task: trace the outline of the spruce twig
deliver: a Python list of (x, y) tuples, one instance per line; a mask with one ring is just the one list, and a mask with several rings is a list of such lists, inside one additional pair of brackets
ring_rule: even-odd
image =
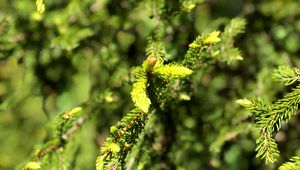
[[(256, 149), (257, 153), (257, 157), (262, 157), (260, 158), (265, 159), (266, 163), (272, 163), (276, 162), (279, 156), (279, 152), (276, 142), (275, 144), (274, 134), (281, 129), (283, 122), (288, 122), (298, 109), (300, 102), (300, 84), (289, 93), (282, 98), (270, 105), (267, 104), (260, 100), (255, 100), (241, 99), (236, 101), (241, 105), (250, 110), (255, 116), (256, 124), (260, 131), (260, 137), (256, 140), (257, 145)], [(275, 70), (273, 76), (277, 81), (283, 82), (285, 85), (289, 85), (297, 81), (299, 76), (297, 67), (293, 69), (291, 68), (282, 66)]]
[[(36, 152), (34, 157), (22, 168), (21, 167), (22, 170), (31, 169), (29, 165), (35, 164), (39, 164), (38, 162), (44, 157), (51, 154), (55, 152), (60, 148), (64, 148), (68, 143), (69, 138), (76, 132), (77, 132), (84, 123), (88, 118), (90, 114), (86, 114), (81, 116), (75, 117), (71, 123), (67, 121), (74, 117), (73, 116), (81, 111), (81, 107), (76, 107), (69, 112), (63, 113), (58, 115), (57, 118), (60, 123), (57, 123), (57, 129), (56, 127), (57, 132), (57, 136), (47, 142), (41, 149)], [(66, 128), (64, 128), (66, 124), (70, 125)]]

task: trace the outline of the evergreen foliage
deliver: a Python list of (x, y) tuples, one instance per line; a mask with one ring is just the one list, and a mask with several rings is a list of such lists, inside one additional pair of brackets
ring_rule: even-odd
[(140, 78), (139, 78), (135, 84), (134, 82), (133, 88), (131, 93), (132, 99), (136, 106), (136, 107), (141, 109), (142, 111), (147, 113), (149, 110), (149, 109), (151, 102), (147, 95), (147, 77), (145, 76)]
[[(149, 55), (143, 64), (143, 69), (136, 72), (138, 73), (136, 82), (133, 84), (133, 88), (131, 94), (132, 99), (136, 107), (141, 110), (133, 111), (126, 115), (119, 123), (119, 125), (111, 127), (111, 137), (108, 138), (101, 150), (101, 154), (97, 160), (96, 168), (100, 170), (105, 169), (123, 169), (125, 160), (127, 153), (135, 143), (138, 136), (144, 126), (151, 102), (146, 93), (156, 93), (158, 89), (162, 89), (165, 87), (156, 87), (161, 85), (157, 85), (155, 81), (155, 76), (162, 79), (168, 80), (176, 78), (183, 78), (192, 74), (192, 70), (180, 65), (172, 64), (164, 65), (162, 55), (164, 54), (162, 45), (149, 40), (149, 44), (145, 52)], [(205, 36), (198, 36), (196, 40), (188, 46), (191, 48), (196, 49), (206, 48), (221, 41), (218, 37), (221, 32), (213, 32)], [(152, 99), (155, 104), (154, 108), (158, 113), (161, 109), (157, 100), (159, 99), (153, 98), (160, 95), (156, 94)], [(189, 57), (197, 55), (197, 50), (195, 51), (188, 51)], [(151, 89), (147, 90), (148, 86), (148, 82)], [(140, 121), (138, 117), (142, 117)], [(161, 99), (168, 96), (163, 96)], [(147, 81), (154, 81), (152, 83)], [(190, 59), (194, 61), (196, 59)]]
[(236, 60), (243, 60), (241, 53), (239, 49), (234, 47), (233, 44), (233, 38), (239, 34), (243, 33), (245, 29), (246, 23), (246, 22), (244, 19), (240, 18), (235, 18), (230, 21), (230, 23), (225, 27), (224, 32), (224, 33), (221, 38), (222, 40), (222, 42), (218, 48), (218, 51), (215, 52), (217, 56), (215, 57), (218, 57), (224, 61), (225, 61), (228, 63), (230, 63)]
[[(55, 132), (53, 138), (50, 140), (39, 149), (36, 151), (31, 161), (25, 164), (21, 169), (38, 169), (42, 168), (46, 169), (46, 168), (45, 164), (42, 164), (41, 161), (44, 157), (48, 157), (56, 154), (60, 152), (59, 150), (63, 150), (65, 149), (65, 145), (69, 142), (71, 136), (75, 132), (80, 128), (81, 124), (83, 124), (86, 118), (87, 117), (84, 117), (80, 114), (82, 109), (81, 107), (76, 107), (71, 110), (72, 111), (62, 113), (56, 116), (55, 121), (54, 120)], [(68, 164), (66, 163), (65, 162), (63, 166), (61, 162), (61, 165), (58, 165), (58, 168), (62, 168), (66, 166)], [(47, 163), (53, 164), (56, 160), (54, 159), (53, 163), (52, 161), (51, 161)], [(61, 158), (55, 158), (59, 160), (57, 161), (62, 161)]]
[(138, 136), (141, 131), (144, 127), (147, 119), (147, 114), (138, 109), (134, 109), (129, 113), (119, 122), (118, 122), (116, 126), (112, 126), (110, 129), (111, 136), (107, 138), (105, 143), (101, 149), (101, 155), (97, 159), (96, 169), (102, 170), (103, 169), (120, 169), (124, 163), (124, 159), (125, 159), (128, 152), (135, 143)]
[(36, 0), (36, 3), (37, 11), (42, 14), (45, 10), (45, 5), (43, 1), (44, 0)]
[(155, 169), (164, 170), (217, 169), (240, 170), (254, 169), (263, 170), (299, 170), (299, 134), (300, 72), (299, 68), (300, 0), (222, 0), (218, 1), (210, 0), (130, 0), (126, 1), (116, 0), (54, 0), (0, 0), (0, 141), (0, 169), (39, 169), (52, 170), (85, 169), (121, 169), (132, 170)]
[(183, 78), (192, 74), (192, 71), (189, 69), (183, 66), (171, 64), (167, 65), (165, 65), (158, 68), (154, 70), (156, 74), (160, 77), (164, 79)]
[[(288, 122), (296, 112), (300, 103), (300, 86), (298, 85), (293, 91), (285, 95), (284, 98), (278, 100), (270, 105), (260, 100), (253, 100), (243, 99), (236, 101), (241, 105), (252, 111), (255, 118), (257, 127), (260, 131), (260, 137), (256, 140), (257, 146), (256, 151), (258, 152), (257, 156), (265, 159), (267, 163), (272, 163), (276, 162), (279, 156), (279, 151), (273, 135), (273, 134), (277, 132), (282, 128), (282, 124)], [(297, 81), (298, 76), (297, 74), (298, 68), (293, 69), (288, 67), (281, 66), (276, 70), (274, 72), (274, 78), (278, 81), (284, 82), (287, 86)]]
[(291, 157), (290, 162), (287, 162), (283, 164), (283, 165), (279, 167), (279, 170), (296, 170), (300, 168), (300, 157), (296, 156), (292, 158)]
[(279, 68), (274, 71), (273, 78), (275, 80), (283, 83), (288, 86), (296, 82), (296, 81), (300, 81), (300, 69), (298, 68), (292, 68), (285, 66), (280, 66)]

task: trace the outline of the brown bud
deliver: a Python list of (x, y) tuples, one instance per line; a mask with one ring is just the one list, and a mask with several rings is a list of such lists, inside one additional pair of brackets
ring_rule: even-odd
[(157, 58), (155, 57), (150, 57), (147, 59), (147, 63), (150, 65), (154, 66), (156, 64), (157, 60)]

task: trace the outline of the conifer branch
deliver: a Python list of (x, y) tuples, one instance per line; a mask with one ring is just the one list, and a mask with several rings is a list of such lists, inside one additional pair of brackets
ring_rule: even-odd
[[(274, 134), (281, 129), (283, 122), (288, 122), (298, 109), (300, 102), (300, 84), (289, 93), (284, 96), (284, 98), (280, 99), (273, 103), (274, 104), (269, 105), (261, 101), (256, 99), (251, 101), (247, 99), (241, 99), (236, 102), (250, 110), (255, 116), (256, 124), (260, 131), (260, 137), (256, 140), (257, 146), (256, 151), (258, 152), (256, 157), (260, 157), (266, 160), (267, 163), (273, 163), (277, 160), (279, 156), (279, 152), (274, 138)], [(295, 77), (297, 77), (297, 69), (293, 69), (284, 67), (279, 67), (274, 73), (274, 77), (279, 81), (283, 82), (287, 85), (292, 83), (296, 81)]]
[(101, 149), (101, 155), (97, 158), (96, 167), (97, 170), (114, 169), (119, 168), (123, 166), (124, 160), (128, 152), (136, 142), (137, 137), (143, 129), (145, 125), (148, 118), (148, 114), (136, 108), (131, 111), (120, 121), (116, 125), (111, 127), (110, 132), (110, 136), (106, 140), (104, 144)]
[(165, 31), (166, 29), (164, 24), (161, 20), (160, 22), (155, 28), (151, 36), (148, 36), (147, 41), (147, 46), (145, 52), (146, 50), (146, 56), (149, 57), (162, 58), (167, 55), (166, 49), (165, 47), (165, 43), (163, 42), (163, 38), (165, 34)]
[(36, 5), (37, 11), (41, 14), (45, 11), (45, 7), (44, 0), (36, 0)]
[(295, 157), (291, 158), (289, 162), (287, 162), (280, 166), (278, 170), (299, 170), (300, 168), (300, 157), (298, 156), (293, 156)]
[(149, 136), (152, 136), (155, 128), (159, 127), (155, 121), (155, 118), (158, 116), (154, 114), (150, 114), (148, 118), (147, 123), (145, 126), (145, 128), (140, 135), (136, 145), (134, 147), (133, 145), (132, 151), (128, 157), (127, 158), (126, 170), (132, 170), (134, 166), (135, 167), (142, 167), (142, 169), (145, 169), (145, 167), (137, 164), (145, 164), (149, 163), (150, 159), (143, 159), (143, 157), (149, 153), (151, 151), (147, 149), (147, 145), (151, 145), (148, 143), (152, 143), (147, 139), (152, 138)]
[(136, 142), (137, 137), (143, 129), (145, 125), (148, 118), (149, 110), (151, 102), (147, 94), (148, 82), (151, 76), (152, 78), (160, 77), (164, 79), (175, 78), (182, 78), (188, 76), (193, 72), (191, 70), (183, 66), (177, 65), (163, 65), (163, 59), (159, 56), (149, 56), (144, 62), (142, 66), (137, 68), (136, 73), (138, 73), (136, 81), (133, 85), (131, 96), (134, 103), (137, 108), (133, 110), (124, 117), (116, 126), (112, 126), (110, 130), (110, 136), (106, 140), (104, 144), (101, 149), (101, 153), (97, 160), (96, 164), (97, 170), (110, 169), (117, 169), (123, 167), (124, 161), (126, 157), (128, 152)]
[(194, 67), (194, 65), (208, 63), (208, 61), (216, 61), (218, 60), (227, 62), (229, 65), (232, 61), (239, 60), (243, 60), (239, 49), (234, 47), (234, 38), (239, 34), (243, 32), (245, 28), (246, 22), (244, 19), (238, 18), (234, 18), (236, 19), (232, 19), (228, 25), (227, 24), (224, 31), (221, 35), (219, 31), (215, 31), (211, 33), (206, 35), (202, 35), (198, 36), (194, 42), (189, 45), (189, 49), (184, 58), (183, 63), (184, 66)]
[(231, 20), (229, 24), (225, 26), (224, 32), (221, 36), (221, 43), (212, 50), (212, 57), (215, 57), (230, 64), (232, 61), (239, 60), (243, 60), (240, 50), (238, 48), (234, 47), (234, 39), (238, 34), (243, 33), (245, 29), (246, 23), (245, 19), (239, 18), (235, 18)]
[(184, 58), (183, 62), (182, 62), (184, 66), (190, 66), (194, 65), (199, 62), (205, 62), (205, 61), (208, 57), (206, 51), (206, 49), (212, 45), (219, 43), (221, 41), (219, 37), (220, 32), (216, 31), (206, 35), (199, 35), (190, 45), (189, 43), (189, 48)]
[(241, 18), (234, 18), (234, 20), (233, 18), (227, 26), (226, 26), (224, 31), (223, 38), (227, 40), (232, 40), (232, 38), (233, 38), (239, 34), (243, 33), (245, 29), (246, 23), (245, 19)]
[(101, 149), (101, 153), (96, 162), (96, 166), (97, 170), (110, 169), (117, 169), (123, 167), (124, 162), (128, 152), (136, 142), (137, 137), (143, 129), (145, 125), (148, 118), (149, 111), (151, 102), (147, 94), (147, 91), (151, 91), (148, 86), (149, 80), (154, 81), (159, 77), (166, 80), (172, 78), (182, 78), (187, 76), (191, 74), (193, 71), (183, 66), (174, 64), (170, 65), (164, 65), (162, 56), (160, 52), (156, 52), (161, 50), (161, 48), (156, 48), (151, 41), (148, 43), (152, 43), (152, 46), (148, 47), (148, 55), (147, 59), (143, 62), (142, 67), (138, 67), (133, 71), (138, 74), (135, 76), (136, 80), (133, 85), (133, 88), (131, 93), (131, 97), (134, 103), (137, 108), (133, 110), (124, 117), (116, 126), (112, 126), (110, 130), (110, 136), (106, 140), (104, 144)]
[(164, 43), (159, 39), (157, 37), (155, 41), (153, 37), (148, 37), (148, 44), (146, 48), (146, 55), (149, 56), (155, 57), (157, 58), (162, 57), (166, 55), (166, 52), (164, 44)]
[[(136, 107), (114, 126), (111, 127), (110, 131), (110, 135), (106, 140), (101, 149), (101, 153), (96, 162), (96, 166), (97, 170), (110, 169), (122, 169), (124, 165), (124, 162), (128, 152), (130, 151), (144, 127), (148, 118), (151, 103), (153, 103), (153, 110), (159, 109), (158, 96), (154, 95), (157, 93), (157, 89), (161, 89), (165, 87), (167, 83), (156, 83), (163, 81), (168, 82), (168, 80), (176, 78), (184, 78), (192, 74), (193, 71), (186, 66), (191, 67), (200, 61), (204, 63), (208, 57), (208, 48), (220, 42), (221, 40), (219, 30), (206, 35), (201, 35), (196, 38), (196, 40), (189, 45), (189, 49), (181, 65), (179, 64), (164, 64), (164, 56), (166, 56), (166, 51), (162, 39), (164, 32), (159, 29), (148, 39), (148, 44), (146, 51), (147, 59), (143, 62), (142, 67), (136, 67), (132, 72), (136, 74), (131, 94), (132, 100)], [(150, 100), (148, 93), (153, 95)], [(193, 6), (186, 6), (189, 8)]]
[(132, 99), (136, 107), (141, 109), (142, 111), (147, 113), (149, 109), (151, 102), (147, 95), (147, 89), (146, 91), (147, 85), (147, 78), (146, 76), (142, 76), (133, 84), (133, 88), (131, 94)]
[(286, 85), (290, 85), (296, 82), (297, 80), (299, 83), (300, 79), (300, 69), (298, 68), (292, 68), (285, 66), (280, 66), (274, 71), (273, 75), (273, 79), (277, 81), (282, 82)]
[(266, 163), (274, 163), (279, 157), (279, 153), (277, 145), (275, 142), (275, 140), (272, 135), (268, 130), (269, 129), (262, 129), (261, 131), (261, 135), (256, 141), (257, 146), (255, 150), (257, 153), (256, 157), (260, 157), (263, 159), (265, 159)]
[(291, 117), (295, 114), (298, 109), (298, 105), (300, 104), (300, 86), (297, 86), (293, 91), (287, 94), (284, 98), (277, 101), (271, 105), (266, 104), (260, 100), (252, 100), (252, 101), (245, 99), (239, 100), (237, 101), (239, 104), (252, 111), (255, 116), (256, 124), (260, 131), (261, 136), (256, 140), (257, 146), (256, 151), (258, 151), (257, 156), (265, 159), (267, 163), (274, 163), (279, 156), (279, 152), (277, 146), (275, 142), (273, 133), (279, 131), (282, 125), (282, 122), (288, 122)]
[(154, 70), (156, 74), (160, 77), (164, 79), (182, 78), (189, 76), (191, 73), (192, 75), (192, 70), (191, 70), (186, 67), (174, 64), (169, 64), (160, 67)]
[(60, 148), (63, 148), (69, 142), (67, 142), (70, 137), (73, 134), (77, 131), (86, 120), (87, 119), (87, 115), (82, 115), (80, 114), (82, 109), (81, 107), (76, 107), (71, 110), (71, 111), (59, 114), (56, 118), (54, 122), (56, 127), (55, 129), (56, 133), (55, 137), (42, 146), (42, 148), (37, 151), (36, 151), (35, 155), (22, 169), (22, 170), (33, 169), (37, 169), (41, 167), (40, 163), (39, 162), (42, 158), (55, 152)]

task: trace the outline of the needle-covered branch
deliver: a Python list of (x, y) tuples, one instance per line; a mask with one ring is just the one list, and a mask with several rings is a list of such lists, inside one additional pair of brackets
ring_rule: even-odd
[[(261, 100), (255, 100), (241, 99), (236, 102), (252, 112), (256, 122), (255, 122), (257, 126), (260, 131), (260, 136), (257, 140), (257, 145), (256, 149), (257, 153), (257, 157), (261, 157), (268, 163), (273, 163), (277, 161), (279, 154), (278, 148), (274, 138), (274, 134), (278, 132), (282, 128), (282, 124), (287, 122), (295, 115), (300, 103), (300, 84), (289, 93), (282, 98), (278, 100), (272, 104), (267, 104)], [(298, 69), (296, 68), (280, 67), (274, 72), (273, 77), (278, 81), (285, 83), (285, 85), (289, 85), (293, 83), (298, 80)]]
[(38, 150), (36, 152), (34, 156), (31, 160), (31, 161), (24, 165), (23, 170), (32, 169), (39, 169), (43, 167), (43, 165), (40, 165), (40, 161), (46, 156), (50, 155), (57, 151), (60, 148), (64, 148), (68, 143), (70, 138), (81, 126), (86, 120), (87, 118), (87, 114), (85, 115), (82, 114), (82, 108), (80, 107), (76, 107), (71, 110), (72, 111), (62, 113), (58, 115), (55, 119), (54, 123), (55, 129), (55, 136), (45, 144)]

